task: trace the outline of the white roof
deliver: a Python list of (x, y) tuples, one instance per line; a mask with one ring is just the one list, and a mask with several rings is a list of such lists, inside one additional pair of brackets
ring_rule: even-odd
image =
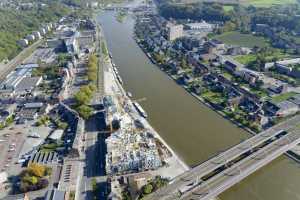
[(212, 28), (213, 26), (213, 25), (208, 23), (204, 21), (203, 21), (199, 23), (191, 23), (185, 24), (188, 26), (192, 28)]
[(23, 106), (26, 108), (39, 108), (43, 106), (43, 103), (42, 102), (39, 102), (35, 103), (27, 103)]
[(22, 64), (17, 67), (18, 68), (37, 68), (40, 66), (36, 63), (29, 63), (27, 64)]
[[(283, 65), (297, 64), (300, 63), (300, 58), (295, 58), (293, 59), (288, 59), (280, 61), (277, 61), (276, 63)], [(275, 62), (271, 62), (270, 63), (266, 63), (265, 66), (265, 68), (269, 68), (273, 66), (274, 66)]]
[(49, 139), (56, 140), (60, 139), (62, 136), (64, 132), (64, 130), (60, 129), (58, 129), (54, 131), (49, 137)]

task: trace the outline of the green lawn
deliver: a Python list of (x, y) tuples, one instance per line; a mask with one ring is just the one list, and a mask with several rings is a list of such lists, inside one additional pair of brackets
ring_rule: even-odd
[(246, 65), (256, 60), (256, 55), (254, 54), (250, 54), (246, 55), (243, 55), (235, 56), (234, 59), (239, 62), (245, 65)]
[(232, 80), (233, 76), (229, 73), (224, 70), (223, 72), (222, 70), (222, 75), (229, 80)]
[(225, 12), (228, 12), (234, 9), (234, 7), (230, 5), (224, 5), (223, 8)]
[(206, 92), (201, 94), (201, 96), (205, 99), (206, 99), (212, 103), (213, 103), (217, 104), (222, 102), (224, 101), (224, 97), (219, 93), (217, 93), (212, 91), (208, 91)]
[(292, 92), (288, 92), (274, 97), (272, 98), (272, 102), (277, 103), (279, 103), (288, 99), (296, 95), (298, 93)]
[[(254, 54), (251, 54), (247, 55), (243, 55), (235, 56), (234, 59), (239, 62), (245, 65), (246, 65), (256, 60), (256, 55)], [(266, 62), (270, 62), (275, 58), (276, 58), (280, 60), (281, 59), (286, 59), (291, 57), (291, 55), (290, 55), (278, 50), (279, 51), (273, 51), (275, 52), (264, 58), (268, 61)]]
[(249, 34), (242, 34), (238, 32), (234, 31), (232, 32), (227, 32), (220, 35), (215, 36), (214, 38), (220, 40), (225, 43), (231, 45), (237, 45), (245, 47), (251, 47), (249, 48), (256, 46), (260, 47), (264, 47), (269, 46), (268, 41), (263, 37), (253, 36), (255, 35)]
[(273, 5), (277, 5), (290, 4), (296, 4), (298, 3), (297, 0), (244, 0), (244, 4), (247, 5), (252, 5), (258, 7), (269, 7)]

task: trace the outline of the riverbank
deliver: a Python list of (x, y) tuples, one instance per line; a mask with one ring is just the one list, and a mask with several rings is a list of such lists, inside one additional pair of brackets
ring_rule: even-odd
[[(163, 66), (158, 63), (144, 47), (141, 43), (139, 39), (134, 35), (133, 39), (150, 61), (156, 66), (163, 72), (167, 75), (168, 78), (174, 81), (184, 89), (188, 94), (192, 96), (201, 103), (219, 115), (223, 118), (229, 121), (237, 127), (242, 129), (253, 136), (254, 135), (255, 135), (260, 132), (255, 132), (248, 127), (230, 117), (224, 112), (220, 110), (211, 102), (194, 93), (187, 88), (187, 87), (177, 83), (177, 79), (169, 73), (167, 71), (163, 70)], [(299, 163), (300, 163), (300, 146), (298, 146), (285, 153), (286, 156), (290, 158)]]
[[(250, 135), (232, 125), (228, 120), (225, 120), (210, 109), (200, 103), (170, 79), (155, 66), (147, 58), (132, 38), (134, 19), (129, 15), (123, 23), (118, 23), (115, 18), (115, 12), (106, 11), (102, 13), (97, 17), (97, 21), (101, 23), (106, 36), (107, 45), (113, 56), (114, 61), (118, 67), (119, 73), (122, 77), (124, 83), (123, 87), (132, 93), (135, 99), (147, 98), (147, 100), (141, 103), (149, 116), (147, 119), (150, 123), (179, 156), (190, 166), (194, 166), (221, 151), (246, 139)], [(221, 195), (221, 200), (249, 200), (270, 199), (274, 200), (291, 199), (297, 199), (299, 192), (298, 187), (300, 183), (299, 167), (295, 162), (282, 156)]]
[(130, 106), (130, 112), (127, 113), (135, 119), (139, 119), (145, 127), (145, 129), (152, 133), (163, 145), (170, 152), (172, 156), (169, 157), (164, 160), (167, 164), (160, 168), (150, 172), (154, 175), (158, 175), (172, 179), (182, 173), (190, 169), (189, 167), (175, 152), (164, 140), (145, 118), (142, 117), (134, 107), (133, 102), (127, 95), (127, 93), (119, 80), (120, 75), (115, 73), (113, 69), (112, 60), (111, 58), (107, 57), (105, 61), (105, 66), (107, 67), (104, 71), (104, 89), (106, 94), (112, 94), (112, 93), (120, 95), (120, 98), (124, 99), (124, 103)]
[[(208, 101), (194, 93), (188, 90), (188, 88), (178, 84), (179, 85), (190, 95), (197, 99), (198, 101), (212, 110), (216, 113), (223, 117), (225, 119), (229, 121), (233, 124), (251, 134), (252, 135), (258, 134), (249, 128), (238, 122), (229, 117), (223, 112), (219, 110), (214, 106), (213, 106), (211, 102)], [(139, 41), (139, 40), (135, 35), (134, 39), (136, 43), (144, 53), (154, 65), (158, 67), (161, 71), (165, 73), (168, 77), (169, 78), (177, 83), (177, 82), (176, 78), (164, 70), (163, 70), (161, 65), (157, 63), (153, 57), (147, 51), (141, 44)]]

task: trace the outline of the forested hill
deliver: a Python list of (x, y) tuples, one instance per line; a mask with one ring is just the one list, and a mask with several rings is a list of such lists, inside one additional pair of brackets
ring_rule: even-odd
[(69, 9), (65, 6), (60, 3), (54, 1), (47, 4), (47, 6), (39, 7), (34, 8), (26, 10), (18, 10), (14, 8), (4, 8), (0, 9), (0, 61), (6, 58), (10, 59), (16, 55), (19, 51), (18, 47), (16, 43), (19, 39), (23, 37), (32, 31), (37, 30), (41, 24), (48, 22), (52, 22), (57, 20), (63, 16), (69, 13)]
[(250, 33), (255, 30), (256, 24), (263, 24), (268, 25), (270, 30), (274, 33), (271, 37), (272, 43), (276, 43), (276, 41), (285, 41), (285, 43), (294, 43), (295, 38), (300, 37), (300, 5), (298, 4), (277, 5), (268, 7), (261, 7), (238, 5), (229, 5), (233, 8), (226, 11), (226, 5), (215, 3), (205, 3), (183, 4), (174, 4), (169, 1), (157, 0), (160, 12), (165, 18), (182, 19), (189, 19), (224, 22), (224, 26), (219, 30), (220, 32), (237, 31), (244, 33)]

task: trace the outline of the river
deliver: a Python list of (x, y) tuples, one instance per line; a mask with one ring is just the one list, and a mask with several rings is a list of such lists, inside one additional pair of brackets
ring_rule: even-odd
[[(149, 116), (149, 120), (151, 124), (184, 162), (191, 166), (195, 165), (204, 161), (222, 151), (236, 144), (251, 136), (243, 130), (237, 127), (198, 101), (172, 80), (163, 72), (150, 62), (135, 42), (133, 38), (133, 31), (134, 19), (128, 16), (123, 23), (117, 22), (112, 11), (99, 14), (97, 20), (102, 25), (109, 49), (124, 81), (124, 87), (133, 94), (134, 99), (141, 99), (140, 103), (147, 112)], [(270, 164), (247, 178), (243, 181), (225, 192), (219, 197), (223, 200), (300, 200), (300, 173), (298, 164), (282, 156), (274, 161)]]

